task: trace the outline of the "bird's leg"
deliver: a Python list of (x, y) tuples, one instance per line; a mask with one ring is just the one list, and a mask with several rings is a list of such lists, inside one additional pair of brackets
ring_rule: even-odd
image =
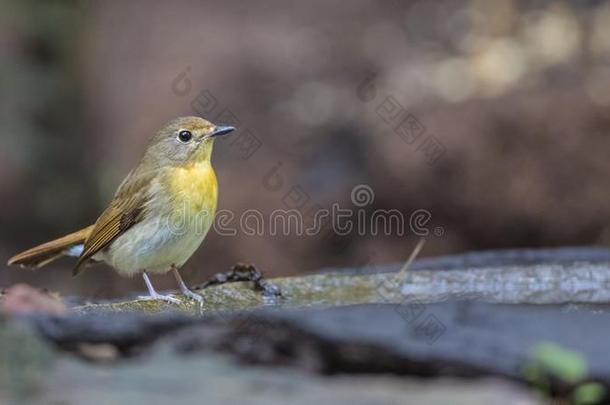
[(203, 303), (203, 297), (200, 295), (190, 290), (186, 285), (182, 279), (176, 266), (172, 265), (171, 269), (183, 295), (194, 300), (198, 301), (200, 304)]
[(179, 299), (175, 298), (170, 295), (163, 295), (158, 293), (154, 288), (145, 270), (142, 274), (146, 285), (149, 292), (149, 296), (138, 297), (138, 299), (145, 300), (161, 300), (169, 303), (176, 304), (180, 304), (181, 302)]

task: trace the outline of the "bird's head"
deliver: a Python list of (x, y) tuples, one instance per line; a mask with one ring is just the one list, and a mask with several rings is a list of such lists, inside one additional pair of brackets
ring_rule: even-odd
[(216, 137), (227, 134), (235, 130), (234, 126), (216, 125), (200, 117), (190, 116), (176, 118), (163, 126), (152, 139), (145, 153), (144, 160), (150, 164), (157, 167), (169, 166), (210, 161), (214, 141)]

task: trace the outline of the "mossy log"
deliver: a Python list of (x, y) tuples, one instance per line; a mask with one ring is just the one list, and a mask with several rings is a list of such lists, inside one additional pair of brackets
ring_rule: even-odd
[(267, 298), (249, 282), (238, 282), (212, 286), (195, 291), (204, 298), (202, 306), (193, 300), (178, 296), (182, 300), (180, 305), (134, 299), (109, 303), (84, 305), (76, 308), (77, 311), (139, 311), (154, 312), (173, 310), (196, 314), (224, 311), (248, 310), (266, 306), (286, 307), (333, 306), (367, 303), (427, 303), (451, 300), (471, 300), (494, 303), (530, 304), (587, 303), (610, 303), (610, 266), (605, 262), (592, 262), (574, 261), (554, 263), (488, 266), (454, 268), (450, 270), (434, 269), (415, 269), (402, 276), (398, 272), (400, 265), (387, 266), (382, 269), (364, 269), (333, 272), (304, 276), (271, 279), (267, 281), (280, 288), (281, 296)]

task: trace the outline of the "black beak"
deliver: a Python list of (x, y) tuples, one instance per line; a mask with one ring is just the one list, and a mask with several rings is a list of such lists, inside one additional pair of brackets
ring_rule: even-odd
[(224, 135), (232, 132), (236, 129), (235, 128), (231, 126), (217, 125), (214, 130), (210, 136), (213, 137)]

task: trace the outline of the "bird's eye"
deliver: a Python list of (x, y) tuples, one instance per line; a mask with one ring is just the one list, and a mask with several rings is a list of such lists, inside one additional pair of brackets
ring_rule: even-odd
[(178, 137), (179, 141), (185, 143), (189, 142), (192, 138), (192, 134), (190, 131), (186, 130), (183, 130), (179, 132)]

